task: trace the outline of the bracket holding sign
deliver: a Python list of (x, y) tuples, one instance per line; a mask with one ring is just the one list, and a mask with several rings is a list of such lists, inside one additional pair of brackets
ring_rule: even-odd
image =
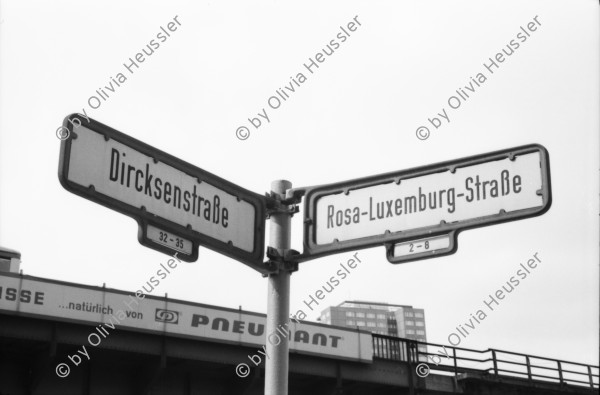
[(198, 257), (198, 246), (202, 245), (240, 261), (264, 274), (269, 272), (263, 262), (267, 198), (236, 185), (98, 122), (77, 114), (71, 114), (65, 118), (63, 125), (69, 132), (70, 137), (61, 143), (59, 170), (59, 179), (64, 188), (73, 193), (134, 218), (139, 224), (138, 239), (142, 245), (172, 255), (176, 253), (179, 259), (190, 262), (196, 261)]
[(337, 253), (380, 245), (387, 246), (387, 259), (394, 264), (455, 253), (457, 246), (457, 235), (462, 230), (541, 215), (549, 209), (551, 202), (550, 171), (548, 153), (542, 145), (528, 145), (421, 167), (332, 184), (295, 190), (290, 193), (295, 197), (305, 194), (304, 227), (304, 252), (294, 257), (299, 262)]

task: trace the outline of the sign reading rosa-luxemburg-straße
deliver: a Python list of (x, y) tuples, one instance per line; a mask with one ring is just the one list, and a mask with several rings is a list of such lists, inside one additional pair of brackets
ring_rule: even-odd
[(263, 272), (265, 220), (266, 203), (264, 197), (244, 189), (98, 122), (73, 113), (64, 120), (64, 127), (69, 129), (71, 137), (62, 142), (59, 169), (59, 180), (67, 190), (135, 218), (140, 226), (138, 237), (143, 245), (171, 255), (177, 253), (180, 260), (195, 261), (198, 255), (198, 244), (203, 245), (239, 260)]
[[(304, 252), (299, 260), (377, 245), (388, 245), (388, 259), (393, 263), (426, 258), (440, 253), (453, 253), (456, 249), (456, 235), (462, 229), (487, 225), (543, 214), (551, 205), (551, 196), (548, 154), (544, 147), (537, 145), (530, 145), (422, 167), (324, 186), (313, 187), (306, 190)], [(405, 244), (412, 239), (418, 242)], [(394, 259), (396, 253), (402, 257)]]

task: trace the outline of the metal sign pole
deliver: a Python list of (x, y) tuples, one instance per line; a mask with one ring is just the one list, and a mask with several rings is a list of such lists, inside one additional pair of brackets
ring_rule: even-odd
[[(264, 395), (288, 395), (289, 342), (287, 336), (283, 336), (281, 332), (287, 334), (289, 330), (290, 277), (291, 272), (280, 263), (278, 272), (268, 275), (268, 298), (266, 328), (266, 335), (265, 390)], [(270, 224), (270, 246), (278, 251), (281, 256), (290, 249), (291, 229), (291, 215), (287, 213), (271, 213)], [(283, 180), (272, 181), (271, 188), (273, 195), (278, 195), (281, 199), (285, 198), (286, 191), (292, 187), (291, 182)]]

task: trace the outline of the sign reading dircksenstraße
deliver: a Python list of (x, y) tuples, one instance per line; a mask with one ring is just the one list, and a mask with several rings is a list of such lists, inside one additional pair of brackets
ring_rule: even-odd
[(67, 190), (135, 218), (140, 225), (139, 239), (142, 244), (169, 254), (177, 253), (180, 259), (195, 262), (199, 243), (250, 265), (260, 270), (264, 254), (265, 198), (231, 183), (98, 122), (74, 113), (65, 119), (64, 127), (69, 129), (70, 137), (62, 142), (61, 149), (59, 175), (61, 183)]

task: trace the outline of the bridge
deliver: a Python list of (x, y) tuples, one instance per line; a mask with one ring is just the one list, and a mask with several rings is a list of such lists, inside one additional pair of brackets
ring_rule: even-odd
[[(496, 394), (519, 393), (535, 394), (572, 393), (598, 393), (598, 366), (518, 353), (496, 349), (478, 350), (417, 341), (373, 334), (374, 359), (398, 361), (415, 369), (415, 375), (408, 375), (410, 389), (422, 390), (418, 393), (428, 393), (427, 390), (449, 393), (478, 394)], [(427, 351), (421, 351), (425, 344)]]
[[(198, 394), (262, 394), (264, 384), (264, 343), (269, 336), (261, 331), (265, 315), (245, 311), (174, 300), (163, 297), (148, 296), (128, 314), (119, 315), (118, 303), (134, 300), (128, 292), (7, 273), (0, 275), (0, 395), (44, 394), (162, 394), (185, 395)], [(331, 395), (396, 394), (442, 395), (449, 394), (599, 394), (599, 367), (590, 365), (494, 349), (478, 350), (428, 343), (308, 322), (291, 324), (289, 394)], [(120, 321), (113, 325), (110, 317)]]

